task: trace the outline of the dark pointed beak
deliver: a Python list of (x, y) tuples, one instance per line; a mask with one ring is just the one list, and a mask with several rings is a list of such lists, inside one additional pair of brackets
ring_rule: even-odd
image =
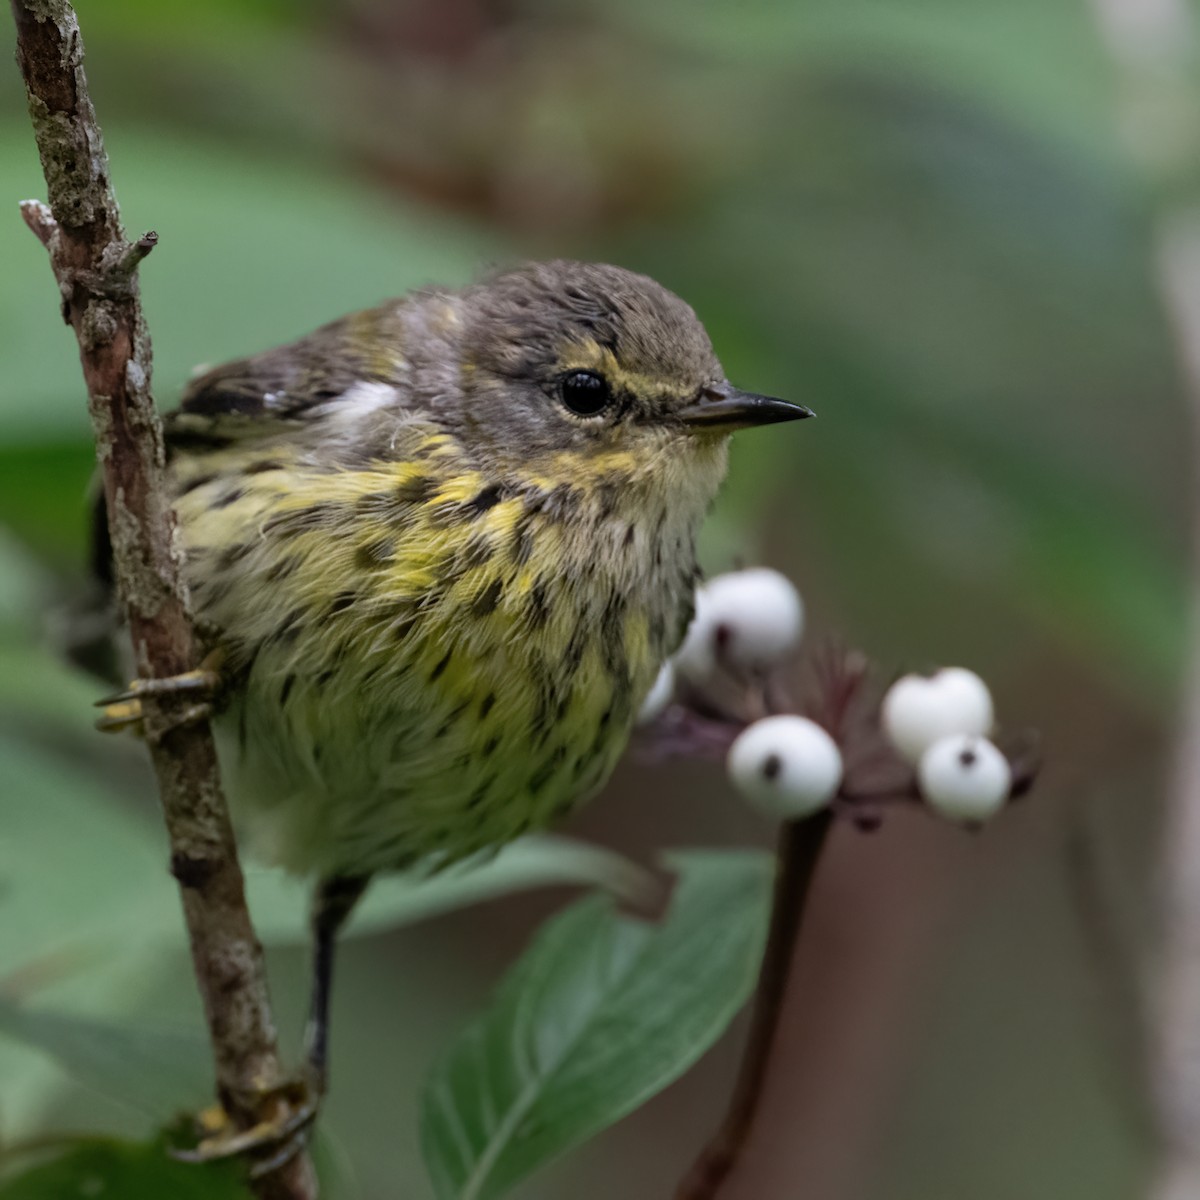
[(698, 399), (677, 412), (679, 416), (695, 433), (729, 433), (740, 429), (815, 416), (806, 406), (778, 398), (740, 391), (727, 383), (703, 389)]

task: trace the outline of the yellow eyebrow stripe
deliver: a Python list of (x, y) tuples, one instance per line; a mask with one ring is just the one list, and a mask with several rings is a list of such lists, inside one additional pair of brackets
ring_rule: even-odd
[(691, 390), (675, 387), (670, 379), (629, 370), (622, 365), (612, 350), (591, 339), (580, 341), (572, 340), (563, 344), (558, 353), (558, 363), (562, 370), (592, 370), (603, 374), (616, 389), (640, 396), (667, 396), (683, 399), (691, 396)]

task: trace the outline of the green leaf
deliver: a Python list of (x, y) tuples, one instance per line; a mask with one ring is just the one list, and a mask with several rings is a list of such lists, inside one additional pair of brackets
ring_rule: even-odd
[(4, 836), (0, 840), (0, 963), (5, 974), (36, 962), (55, 965), (50, 975), (60, 977), (106, 964), (113, 955), (137, 948), (144, 938), (181, 925), (176, 899), (174, 910), (166, 868), (165, 837), (148, 822), (133, 815), (101, 780), (53, 760), (53, 750), (0, 735), (0, 774), (5, 782)]
[(42, 1050), (56, 1061), (76, 1082), (160, 1121), (173, 1112), (200, 1105), (212, 1092), (213, 1069), (207, 1043), (199, 1030), (173, 1030), (113, 1022), (70, 1013), (29, 1008), (0, 998), (0, 1033)]
[(672, 858), (680, 877), (668, 914), (659, 925), (621, 914), (606, 897), (587, 897), (547, 924), (499, 990), (490, 1008), (461, 1035), (434, 1071), (423, 1096), (421, 1137), (425, 1160), (440, 1200), (488, 1200), (502, 1195), (544, 1163), (619, 1119), (677, 1078), (719, 1037), (752, 990), (765, 940), (770, 900), (771, 860), (764, 852), (694, 852)]
[[(157, 1027), (141, 1022), (136, 1025), (92, 1019), (67, 1013), (33, 1010), (0, 998), (0, 1033), (38, 1048), (54, 1059), (75, 1081), (152, 1118), (157, 1126), (171, 1115), (198, 1108), (212, 1099), (213, 1069), (207, 1040), (198, 1031)], [(360, 1194), (344, 1151), (326, 1130), (319, 1130), (312, 1147), (324, 1197), (348, 1199)], [(88, 1141), (88, 1147), (140, 1158), (147, 1148)], [(56, 1180), (65, 1172), (74, 1173), (76, 1164), (47, 1173), (47, 1179)], [(224, 1197), (227, 1193), (205, 1191), (196, 1195)], [(80, 1179), (96, 1177), (93, 1171), (81, 1170)], [(8, 1200), (9, 1194), (0, 1187), (0, 1200)], [(0, 1152), (0, 1175), (5, 1156)]]
[[(431, 877), (418, 872), (384, 875), (373, 882), (349, 929), (353, 936), (393, 929), (518, 891), (549, 886), (597, 886), (632, 905), (651, 905), (661, 885), (653, 873), (611, 850), (563, 836), (534, 834), (505, 847), (486, 863), (452, 868)], [(248, 900), (260, 938), (275, 943), (308, 942), (308, 884), (277, 870), (247, 868)]]
[[(232, 1164), (196, 1166), (171, 1159), (160, 1143), (140, 1144), (104, 1139), (74, 1139), (62, 1143), (58, 1154), (0, 1182), (0, 1200), (82, 1200), (87, 1197), (109, 1197), (120, 1200), (247, 1200), (251, 1196), (240, 1178), (240, 1169)], [(4, 1158), (11, 1164), (15, 1155), (10, 1151)]]
[[(7, 996), (46, 1000), (84, 1021), (123, 1009), (163, 961), (163, 935), (180, 937), (179, 903), (166, 870), (165, 840), (155, 814), (147, 812), (143, 820), (100, 776), (112, 776), (64, 753), (64, 743), (52, 726), (31, 722), (27, 736), (0, 734), (0, 775), (5, 781), (3, 834), (0, 838), (0, 987)], [(0, 1021), (0, 1102), (6, 1135), (39, 1128), (41, 1110), (61, 1084), (60, 1057), (46, 1058), (45, 1028), (37, 1032)], [(41, 674), (27, 677), (31, 692), (43, 682)], [(8, 659), (0, 652), (0, 676)]]

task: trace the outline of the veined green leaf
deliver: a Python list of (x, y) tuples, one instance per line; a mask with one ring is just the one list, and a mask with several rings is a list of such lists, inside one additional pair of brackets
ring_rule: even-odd
[(765, 940), (772, 874), (769, 855), (749, 851), (680, 853), (672, 862), (681, 876), (668, 913), (659, 925), (622, 914), (604, 897), (587, 897), (547, 924), (503, 984), (489, 1009), (461, 1035), (431, 1076), (424, 1095), (421, 1133), (425, 1159), (440, 1200), (491, 1200), (502, 1195), (544, 1163), (619, 1119), (678, 1077), (719, 1037), (752, 990)]

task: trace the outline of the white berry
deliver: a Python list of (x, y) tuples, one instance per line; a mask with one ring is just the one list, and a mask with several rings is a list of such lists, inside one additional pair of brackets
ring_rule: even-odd
[(893, 684), (883, 699), (881, 713), (882, 725), (887, 738), (902, 757), (915, 764), (927, 748), (940, 738), (953, 734), (987, 735), (991, 731), (994, 719), (992, 698), (986, 685), (978, 675), (963, 668), (943, 668), (930, 677), (908, 674)]
[(798, 644), (803, 628), (803, 604), (796, 588), (784, 575), (769, 568), (755, 568), (717, 576), (697, 590), (695, 615), (676, 658), (680, 673), (698, 685), (711, 677), (719, 660), (742, 670), (763, 670), (777, 663)]
[(951, 819), (963, 821), (982, 821), (992, 816), (1002, 808), (1011, 790), (1011, 768), (1005, 756), (991, 741), (979, 736), (956, 734), (938, 739), (921, 756), (916, 772), (921, 794), (932, 809)]
[(675, 673), (673, 663), (668, 660), (661, 668), (650, 690), (646, 695), (639, 710), (636, 721), (639, 726), (648, 725), (657, 719), (673, 700), (675, 688)]
[(749, 725), (735, 740), (730, 748), (726, 762), (729, 778), (740, 794), (762, 812), (776, 819), (793, 819), (809, 815), (826, 805), (836, 793), (843, 775), (842, 757), (836, 743), (824, 729), (807, 718), (790, 715), (766, 717)]

